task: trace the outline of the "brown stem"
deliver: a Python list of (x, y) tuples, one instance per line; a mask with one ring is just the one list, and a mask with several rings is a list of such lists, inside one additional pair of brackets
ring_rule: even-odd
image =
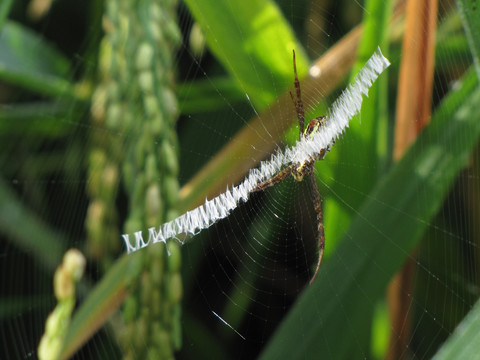
[[(437, 0), (408, 0), (406, 8), (406, 28), (403, 41), (397, 100), (394, 147), (394, 159), (398, 160), (413, 141), (421, 130), (429, 121), (430, 116), (433, 81), (435, 36), (437, 9)], [(395, 277), (390, 284), (388, 290), (388, 299), (391, 322), (390, 341), (386, 359), (402, 359), (408, 357), (407, 351), (410, 340), (410, 320), (411, 298), (415, 268), (415, 256), (412, 252), (403, 268)]]

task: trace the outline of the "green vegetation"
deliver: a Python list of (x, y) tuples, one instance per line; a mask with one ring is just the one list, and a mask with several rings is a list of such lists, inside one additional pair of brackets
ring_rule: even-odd
[[(390, 329), (385, 296), (388, 283), (408, 258), (418, 265), (413, 287), (405, 290), (413, 300), (409, 349), (418, 359), (435, 356), (439, 359), (474, 358), (480, 354), (478, 303), (480, 234), (472, 222), (480, 208), (477, 195), (480, 175), (477, 144), (480, 137), (479, 87), (480, 17), (473, 1), (458, 0), (457, 7), (440, 7), (436, 35), (434, 95), (430, 122), (398, 163), (392, 161), (396, 97), (402, 51), (403, 14), (394, 18), (394, 1), (367, 0), (363, 8), (348, 0), (322, 14), (324, 31), (332, 36), (312, 41), (312, 29), (304, 24), (317, 5), (268, 0), (220, 1), (186, 0), (174, 15), (175, 1), (157, 1), (168, 9), (161, 17), (149, 2), (97, 1), (75, 13), (77, 35), (58, 28), (72, 17), (72, 11), (57, 0), (41, 22), (34, 26), (22, 4), (4, 0), (0, 6), (0, 148), (0, 230), (3, 264), (0, 306), (5, 358), (18, 358), (38, 347), (47, 316), (56, 305), (51, 280), (64, 252), (72, 246), (82, 250), (90, 264), (77, 288), (78, 300), (63, 345), (63, 357), (76, 353), (89, 358), (169, 358), (178, 350), (184, 358), (231, 358), (260, 356), (265, 359), (326, 358), (331, 359), (384, 358)], [(288, 109), (283, 118), (263, 123), (265, 134), (272, 134), (272, 150), (279, 142), (292, 143), (298, 135), (293, 105), (285, 91), (293, 89), (292, 48), (296, 51), (299, 76), (306, 77), (309, 62), (337, 45), (353, 53), (351, 68), (342, 69), (341, 80), (330, 80), (313, 90), (304, 89), (304, 98), (318, 107), (307, 107), (307, 119), (323, 111), (378, 46), (393, 64), (372, 89), (360, 115), (315, 170), (324, 203), (327, 250), (319, 276), (311, 287), (301, 288), (309, 279), (308, 271), (270, 260), (272, 249), (249, 240), (257, 238), (270, 245), (292, 238), (266, 209), (276, 208), (275, 215), (290, 224), (297, 223), (295, 208), (311, 205), (303, 186), (288, 182), (257, 196), (232, 215), (232, 219), (191, 239), (187, 247), (172, 246), (170, 258), (159, 246), (127, 257), (122, 251), (120, 234), (159, 225), (226, 184), (221, 182), (232, 174), (243, 177), (267, 137), (253, 136), (258, 129), (247, 122), (252, 106), (266, 119), (286, 103)], [(187, 52), (202, 53), (202, 44), (184, 43), (177, 54), (182, 32), (187, 40), (192, 23), (202, 28), (208, 53), (195, 69)], [(228, 164), (215, 166), (204, 173), (201, 169), (225, 146), (244, 146), (228, 158)], [(245, 342), (210, 313), (216, 311), (240, 333), (258, 327), (263, 333)], [(360, 22), (363, 32), (358, 44), (341, 42), (354, 25)], [(301, 210), (303, 227), (293, 230), (296, 234), (311, 227), (308, 210)], [(311, 235), (305, 234), (306, 244), (294, 261), (309, 256)], [(197, 176), (204, 178), (189, 189), (177, 191)], [(286, 290), (289, 271), (294, 271), (295, 284)], [(264, 314), (257, 305), (266, 304), (273, 314)], [(207, 77), (191, 75), (205, 69)], [(234, 138), (236, 131), (244, 132), (241, 138)], [(274, 283), (275, 271), (282, 280)]]

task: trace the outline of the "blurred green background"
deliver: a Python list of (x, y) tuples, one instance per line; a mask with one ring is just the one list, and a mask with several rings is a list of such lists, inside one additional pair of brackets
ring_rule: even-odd
[[(400, 161), (393, 161), (399, 68), (404, 55), (405, 11), (401, 1), (382, 0), (298, 1), (135, 1), (109, 0), (94, 2), (58, 0), (52, 2), (3, 0), (0, 6), (0, 267), (0, 358), (35, 358), (48, 315), (57, 304), (53, 288), (54, 273), (67, 248), (79, 248), (87, 258), (86, 273), (77, 286), (75, 310), (51, 326), (59, 345), (51, 356), (85, 358), (289, 358), (480, 358), (479, 306), (479, 174), (478, 139), (480, 135), (478, 69), (480, 18), (474, 1), (439, 1), (434, 30), (425, 27), (419, 38), (435, 35), (431, 121)], [(318, 280), (307, 286), (316, 258), (315, 221), (308, 187), (290, 180), (254, 196), (226, 218), (182, 245), (169, 241), (169, 257), (162, 243), (126, 257), (122, 235), (160, 224), (197, 205), (198, 201), (246, 174), (246, 170), (299, 136), (295, 113), (286, 91), (293, 89), (292, 48), (297, 52), (297, 65), (302, 85), (310, 64), (325, 57), (337, 63), (338, 81), (326, 76), (313, 89), (303, 88), (308, 119), (323, 113), (378, 46), (393, 64), (372, 88), (361, 113), (323, 161), (317, 164), (315, 173), (323, 199), (327, 248)], [(387, 285), (406, 260), (414, 266), (400, 292), (409, 300), (405, 329), (396, 328), (388, 319)], [(226, 145), (240, 150), (222, 155), (228, 164), (203, 169)], [(388, 343), (397, 341), (405, 330), (407, 343), (389, 352)], [(363, 29), (355, 43), (345, 41), (358, 26)], [(249, 121), (260, 113), (259, 129)], [(349, 59), (332, 54), (337, 46)], [(453, 332), (462, 320), (464, 332)], [(230, 323), (235, 332), (214, 315)]]

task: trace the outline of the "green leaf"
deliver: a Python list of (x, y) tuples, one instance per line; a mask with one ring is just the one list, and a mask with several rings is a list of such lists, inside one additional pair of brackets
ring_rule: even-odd
[(58, 100), (50, 102), (38, 102), (4, 105), (0, 114), (0, 135), (5, 136), (17, 136), (28, 137), (28, 136), (45, 139), (50, 138), (57, 138), (69, 134), (73, 128), (72, 122), (64, 120), (74, 113), (75, 102)]
[(480, 5), (476, 1), (468, 0), (457, 0), (457, 4), (460, 12), (467, 39), (470, 45), (470, 48), (474, 58), (474, 63), (477, 74), (480, 80)]
[(465, 359), (476, 360), (480, 359), (480, 301), (477, 302), (461, 323), (457, 327), (453, 333), (439, 350), (433, 359), (436, 360)]
[[(335, 181), (330, 186), (336, 197), (328, 197), (324, 203), (325, 215), (325, 235), (329, 243), (326, 249), (328, 255), (335, 249), (335, 245), (352, 220), (354, 213), (354, 209), (358, 209), (367, 193), (373, 188), (384, 166), (388, 156), (387, 149), (388, 113), (387, 108), (388, 76), (384, 75), (379, 78), (369, 91), (369, 96), (363, 101), (361, 113), (350, 122), (350, 128), (335, 147), (338, 158), (335, 162), (328, 161), (325, 165), (319, 161), (317, 174), (321, 180), (317, 183), (328, 182), (322, 175), (328, 173), (324, 168), (328, 166), (333, 167)], [(388, 20), (392, 12), (392, 1), (376, 0), (370, 0), (365, 3), (366, 9), (362, 23), (364, 29), (357, 53), (357, 61), (352, 71), (351, 80), (379, 46), (384, 54), (388, 58), (388, 49), (387, 36), (389, 28)], [(355, 170), (355, 176), (352, 176), (352, 166), (344, 166), (351, 163), (360, 164)], [(338, 199), (349, 199), (348, 206)], [(324, 195), (329, 191), (322, 191)], [(356, 191), (352, 192), (353, 187)]]
[(475, 74), (472, 70), (459, 87), (446, 98), (433, 116), (431, 124), (421, 133), (416, 142), (406, 154), (388, 173), (370, 194), (328, 262), (324, 264), (315, 283), (305, 291), (280, 327), (263, 354), (262, 359), (294, 358), (317, 358), (321, 356), (331, 359), (369, 358), (369, 323), (376, 301), (384, 295), (387, 284), (419, 240), (437, 211), (459, 171), (466, 165), (471, 151), (480, 136), (480, 114), (477, 109), (480, 98), (480, 91)]
[(33, 295), (25, 296), (15, 296), (8, 294), (11, 296), (5, 296), (5, 295), (0, 298), (0, 320), (10, 319), (18, 314), (33, 310), (34, 309), (42, 309), (42, 311), (49, 305), (54, 302), (54, 298), (53, 294), (45, 295), (31, 296)]
[(291, 28), (274, 2), (267, 0), (252, 0), (238, 1), (234, 0), (212, 1), (186, 0), (186, 3), (205, 34), (208, 47), (235, 80), (242, 91), (247, 93), (257, 108), (262, 109), (272, 102), (280, 92), (290, 85), (292, 76), (292, 50), (296, 50), (297, 60), (297, 68), (301, 71), (308, 69), (308, 62), (301, 46), (295, 38)]
[(10, 21), (6, 21), (0, 33), (0, 78), (16, 85), (47, 95), (58, 95), (62, 96), (69, 95), (73, 96), (74, 91), (72, 85), (68, 79), (70, 66), (68, 60), (61, 53), (31, 31), (20, 25)]
[(2, 28), (6, 18), (7, 18), (9, 12), (13, 3), (13, 0), (3, 0), (0, 4), (0, 29)]
[(45, 268), (53, 272), (60, 262), (65, 248), (61, 237), (53, 231), (18, 199), (3, 179), (0, 179), (0, 232), (8, 236), (8, 238), (15, 246), (32, 255), (37, 263), (41, 264)]
[(233, 103), (240, 102), (245, 100), (245, 96), (241, 93), (236, 85), (230, 77), (223, 77), (214, 79), (191, 81), (186, 84), (181, 84), (176, 91), (179, 99), (180, 110), (182, 114), (192, 114), (196, 113), (217, 111), (227, 107)]

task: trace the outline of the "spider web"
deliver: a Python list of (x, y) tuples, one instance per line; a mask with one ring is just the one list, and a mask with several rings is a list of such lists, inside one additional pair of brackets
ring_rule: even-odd
[[(376, 181), (392, 167), (392, 151), (395, 98), (389, 94), (388, 130), (380, 129), (386, 137), (385, 161), (369, 161), (358, 147), (359, 141), (354, 129), (368, 127), (370, 120), (364, 116), (353, 120), (351, 134), (347, 131), (315, 170), (323, 200), (327, 250), (318, 280), (322, 285), (307, 286), (317, 259), (316, 222), (309, 186), (290, 179), (261, 193), (252, 194), (248, 202), (242, 203), (227, 217), (190, 239), (187, 244), (182, 247), (182, 349), (176, 354), (180, 358), (254, 358), (266, 349), (290, 311), (310, 292), (322, 289), (317, 302), (304, 311), (320, 326), (332, 315), (324, 298), (339, 299), (338, 325), (360, 350), (356, 357), (383, 358), (387, 350), (389, 331), (399, 331), (388, 321), (388, 302), (385, 296), (377, 297), (362, 279), (353, 259), (336, 250), (348, 239), (352, 251), (377, 269), (379, 278), (389, 271), (389, 259), (376, 258), (375, 252), (348, 231), (354, 218), (361, 218), (370, 228), (382, 228), (362, 208), (367, 201), (384, 205), (385, 212), (396, 214), (399, 223), (411, 218), (414, 224), (425, 224), (423, 239), (411, 250), (398, 245), (398, 251), (411, 263), (410, 284), (402, 284), (402, 292), (410, 299), (408, 314), (410, 317), (409, 345), (402, 345), (404, 354), (413, 357), (431, 357), (471, 307), (479, 295), (477, 263), (478, 263), (478, 149), (471, 155), (469, 165), (458, 173), (445, 199), (432, 218), (422, 218), (414, 210), (395, 205), (393, 207), (374, 191), (375, 183), (366, 189), (362, 184), (370, 180), (359, 177), (366, 174)], [(79, 103), (67, 103), (61, 123), (68, 126), (70, 137), (46, 139), (38, 135), (31, 137), (25, 128), (5, 143), (2, 157), (4, 185), (17, 197), (22, 208), (2, 207), (2, 311), (0, 338), (7, 358), (34, 358), (46, 318), (57, 302), (51, 295), (53, 268), (49, 259), (35, 258), (35, 247), (19, 244), (18, 235), (29, 224), (15, 223), (10, 227), (4, 224), (13, 218), (8, 216), (28, 208), (55, 236), (68, 238), (69, 246), (83, 248), (85, 213), (89, 202), (85, 195), (87, 179), (83, 165), (89, 155), (83, 144), (89, 141), (90, 122), (69, 115), (78, 111), (89, 111)], [(227, 70), (208, 49), (202, 56), (195, 55), (190, 41), (186, 40), (195, 24), (185, 5), (179, 6), (179, 23), (185, 37), (176, 60), (182, 113), (176, 127), (179, 139), (180, 185), (184, 186), (259, 113), (260, 117), (269, 115), (261, 111), (246, 89), (227, 81)], [(361, 20), (365, 4), (350, 0), (339, 2), (278, 2), (284, 15), (296, 32), (311, 59), (317, 59)], [(472, 63), (469, 53), (458, 50), (446, 40), (463, 32), (451, 2), (439, 2), (438, 38), (445, 42), (437, 45), (437, 68), (433, 92), (433, 108), (436, 109), (449, 92), (461, 86), (457, 81)], [(79, 69), (86, 66), (85, 43), (95, 35), (80, 27), (79, 41), (72, 34), (68, 42), (52, 35), (72, 28), (52, 29), (55, 16), (36, 26), (36, 32), (54, 40)], [(115, 358), (119, 353), (109, 329), (103, 330), (88, 343), (79, 358)], [(333, 92), (319, 84), (305, 99), (309, 119), (322, 114), (348, 82), (348, 78)], [(343, 286), (351, 282), (352, 295), (359, 303), (371, 303), (372, 314), (365, 314), (365, 335), (350, 331), (358, 320), (343, 301)], [(265, 127), (260, 140), (282, 150), (299, 138), (295, 119), (285, 134), (279, 127)], [(233, 170), (235, 177), (244, 178), (247, 169), (241, 167), (244, 162), (257, 163), (271, 154), (260, 151), (252, 155), (247, 150), (230, 159), (240, 165)], [(24, 162), (33, 154), (42, 155), (51, 151), (63, 170), (43, 173), (31, 169), (52, 167), (52, 160), (33, 155), (24, 167), (15, 166), (17, 156)], [(307, 317), (294, 335), (307, 342), (318, 334)], [(394, 72), (399, 73), (401, 45), (399, 38), (392, 40), (390, 58)], [(339, 357), (338, 344), (326, 339), (320, 346), (323, 358)], [(92, 262), (87, 269), (88, 279), (93, 282), (100, 276), (100, 266)], [(38, 96), (15, 87), (19, 101), (38, 100)], [(275, 84), (281, 91), (293, 90), (293, 68), (289, 82)], [(430, 189), (419, 188), (417, 195), (427, 203)], [(393, 234), (381, 234), (382, 242), (396, 244)], [(428, 176), (447, 176), (444, 169), (432, 169)], [(11, 14), (18, 21), (26, 21), (18, 8)], [(294, 105), (281, 116), (290, 121), (294, 112)], [(194, 104), (197, 88), (203, 93), (202, 102)], [(126, 142), (127, 134), (116, 134), (119, 143)], [(411, 156), (412, 161), (421, 156), (420, 147)], [(118, 208), (124, 208), (126, 199), (118, 198)], [(232, 174), (216, 173), (212, 177), (225, 177)], [(246, 150), (259, 144), (244, 143)], [(58, 1), (58, 7), (63, 8), (68, 1)], [(39, 111), (48, 119), (48, 108)], [(367, 349), (362, 335), (369, 338)], [(319, 99), (328, 93), (324, 104)], [(252, 67), (254, 75), (262, 70)], [(328, 264), (342, 263), (340, 268)], [(274, 83), (273, 72), (267, 72)]]

